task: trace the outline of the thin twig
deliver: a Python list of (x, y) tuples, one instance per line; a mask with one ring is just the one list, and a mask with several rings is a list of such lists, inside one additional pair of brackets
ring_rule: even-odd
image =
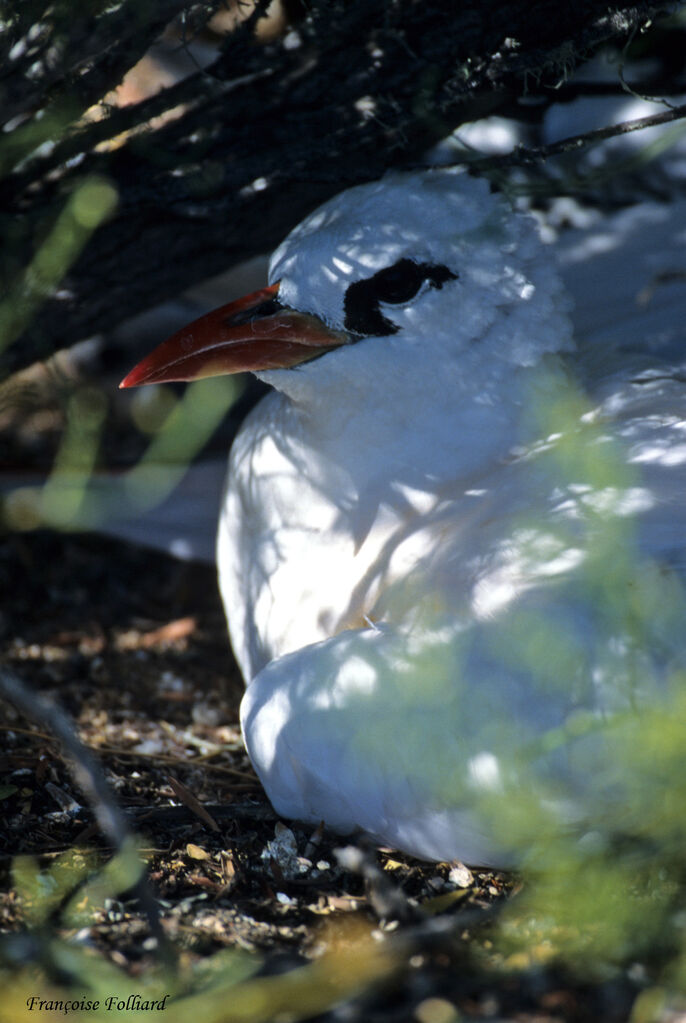
[(391, 880), (387, 874), (379, 867), (374, 846), (361, 839), (357, 845), (349, 845), (335, 850), (336, 859), (343, 869), (359, 875), (364, 879), (370, 904), (379, 918), (387, 920), (415, 921), (424, 917), (421, 908), (411, 903), (401, 888)]
[(469, 160), (470, 169), (483, 171), (540, 162), (562, 153), (571, 152), (607, 139), (671, 122), (686, 117), (686, 103), (656, 114), (634, 119), (569, 137), (547, 145), (536, 147), (517, 146), (511, 153), (475, 160)]

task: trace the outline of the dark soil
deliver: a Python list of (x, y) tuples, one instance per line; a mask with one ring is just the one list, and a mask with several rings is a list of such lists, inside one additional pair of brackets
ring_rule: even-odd
[[(0, 665), (11, 667), (31, 689), (50, 695), (73, 717), (82, 741), (98, 755), (116, 798), (140, 839), (149, 863), (149, 882), (160, 907), (164, 930), (177, 947), (199, 960), (224, 947), (237, 947), (262, 956), (262, 972), (280, 972), (318, 955), (323, 919), (336, 928), (359, 916), (394, 940), (407, 935), (394, 981), (330, 1017), (357, 1020), (445, 1019), (452, 1005), (471, 1018), (529, 1021), (626, 1020), (633, 994), (631, 984), (583, 988), (562, 979), (552, 970), (497, 971), (487, 966), (489, 920), (514, 886), (513, 878), (483, 870), (450, 872), (450, 864), (425, 864), (389, 851), (367, 850), (363, 873), (341, 869), (334, 852), (345, 840), (289, 822), (299, 858), (294, 868), (280, 842), (290, 839), (266, 800), (243, 749), (237, 720), (242, 683), (231, 655), (213, 570), (94, 536), (36, 532), (6, 536), (0, 548), (0, 585), (5, 596), (0, 621)], [(0, 702), (1, 775), (5, 796), (0, 802), (0, 931), (19, 934), (26, 921), (9, 872), (14, 856), (30, 853), (46, 866), (67, 849), (94, 849), (104, 863), (108, 848), (52, 734)], [(154, 962), (155, 946), (139, 901), (129, 893), (114, 901), (90, 926), (89, 940), (118, 965), (137, 975)]]

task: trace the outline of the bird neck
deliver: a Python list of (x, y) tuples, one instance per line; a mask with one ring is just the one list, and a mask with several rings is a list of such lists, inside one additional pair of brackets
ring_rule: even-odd
[(279, 374), (281, 414), (280, 434), (300, 447), (313, 451), (322, 463), (341, 470), (360, 488), (382, 480), (404, 480), (418, 487), (427, 482), (470, 477), (506, 458), (514, 449), (530, 440), (531, 420), (527, 410), (554, 386), (559, 386), (561, 366), (558, 356), (546, 355), (536, 367), (521, 367), (475, 358), (473, 367), (468, 353), (456, 366), (442, 366), (428, 376), (425, 367), (404, 366), (401, 373), (390, 373), (373, 381), (358, 374), (336, 373), (330, 363), (324, 386), (313, 375), (292, 374), (283, 387), (283, 373)]

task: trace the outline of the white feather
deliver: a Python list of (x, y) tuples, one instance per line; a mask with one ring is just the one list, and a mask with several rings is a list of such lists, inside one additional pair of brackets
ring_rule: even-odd
[(295, 368), (261, 373), (276, 389), (253, 411), (234, 444), (218, 539), (219, 577), (233, 645), (248, 685), (241, 716), (249, 754), (278, 812), (345, 831), (362, 828), (380, 841), (429, 858), (499, 863), (512, 857), (513, 837), (492, 808), (518, 786), (540, 785), (541, 801), (565, 824), (583, 819), (611, 796), (604, 731), (593, 727), (568, 742), (550, 740), (585, 715), (593, 722), (620, 720), (660, 694), (684, 651), (678, 621), (685, 564), (686, 390), (673, 365), (656, 374), (624, 368), (621, 352), (598, 363), (573, 351), (566, 294), (532, 224), (479, 182), (451, 170), (392, 177), (342, 193), (300, 224), (273, 255), (270, 280), (281, 279), (280, 300), (342, 328), (346, 287), (403, 258), (447, 266), (456, 276), (439, 288), (423, 288), (412, 302), (382, 310), (400, 329), (387, 336), (362, 339)]

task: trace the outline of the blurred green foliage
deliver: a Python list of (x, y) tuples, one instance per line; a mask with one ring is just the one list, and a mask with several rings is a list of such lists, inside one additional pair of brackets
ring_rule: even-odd
[(133, 506), (142, 509), (154, 506), (172, 491), (191, 462), (219, 424), (238, 395), (240, 389), (233, 376), (212, 378), (192, 384), (186, 388), (182, 398), (175, 403), (160, 427), (154, 434), (146, 453), (126, 477), (125, 489)]
[[(398, 958), (371, 938), (370, 925), (355, 917), (327, 936), (321, 932), (327, 951), (316, 961), (285, 974), (255, 979), (262, 958), (235, 950), (222, 950), (195, 962), (183, 956), (176, 968), (159, 965), (134, 978), (108, 961), (105, 954), (83, 943), (84, 935), (78, 930), (107, 914), (109, 901), (136, 883), (144, 866), (135, 849), (127, 847), (99, 871), (92, 856), (78, 852), (62, 854), (44, 871), (33, 857), (17, 857), (13, 867), (13, 883), (32, 942), (26, 945), (20, 932), (0, 938), (0, 984), (4, 995), (0, 1003), (0, 1023), (13, 1023), (27, 1017), (27, 1000), (91, 1002), (88, 1019), (111, 1019), (111, 1004), (131, 999), (164, 1001), (164, 1019), (177, 1023), (196, 1017), (206, 1023), (261, 1023), (282, 1018), (295, 1021), (315, 1015), (389, 977), (398, 968)], [(138, 1019), (135, 1008), (118, 1007), (117, 1018)]]
[[(622, 511), (622, 500), (640, 482), (592, 409), (570, 381), (558, 393), (543, 387), (532, 407), (536, 434), (548, 440), (547, 458), (564, 494), (569, 483), (584, 484), (585, 502), (582, 534), (577, 523), (561, 522), (556, 537), (561, 547), (581, 544), (587, 555), (578, 571), (580, 590), (597, 626), (586, 638), (590, 663), (608, 694), (605, 712), (573, 712), (561, 726), (546, 731), (511, 765), (510, 784), (487, 795), (487, 819), (510, 839), (528, 882), (505, 909), (498, 932), (497, 947), (505, 963), (520, 967), (557, 961), (587, 979), (605, 979), (641, 962), (648, 989), (636, 1004), (631, 1023), (660, 1019), (671, 998), (686, 995), (686, 671), (682, 639), (686, 600), (677, 572), (640, 551), (635, 517)], [(526, 664), (534, 691), (549, 692), (554, 685), (569, 686), (578, 649), (572, 624), (546, 617), (545, 608), (535, 616), (515, 617), (503, 639), (503, 655)], [(591, 781), (576, 814), (572, 795), (538, 776), (538, 763), (552, 753), (560, 753), (590, 773)]]
[(94, 231), (115, 209), (117, 198), (116, 189), (103, 178), (91, 177), (81, 183), (73, 190), (46, 236), (38, 248), (32, 261), (10, 286), (9, 292), (0, 303), (0, 353), (22, 333), (44, 300), (51, 295), (80, 254)]
[(178, 400), (170, 388), (152, 386), (143, 413), (140, 400), (134, 405), (139, 426), (141, 420), (150, 439), (147, 451), (131, 469), (120, 475), (94, 476), (101, 437), (107, 411), (107, 399), (104, 392), (93, 386), (77, 385), (66, 401), (66, 426), (52, 470), (44, 485), (19, 486), (8, 494), (0, 506), (1, 517), (11, 530), (28, 530), (44, 526), (67, 529), (96, 529), (111, 518), (136, 515), (162, 502), (176, 487), (194, 458), (212, 434), (240, 393), (240, 386), (232, 377), (218, 377), (188, 386)]

